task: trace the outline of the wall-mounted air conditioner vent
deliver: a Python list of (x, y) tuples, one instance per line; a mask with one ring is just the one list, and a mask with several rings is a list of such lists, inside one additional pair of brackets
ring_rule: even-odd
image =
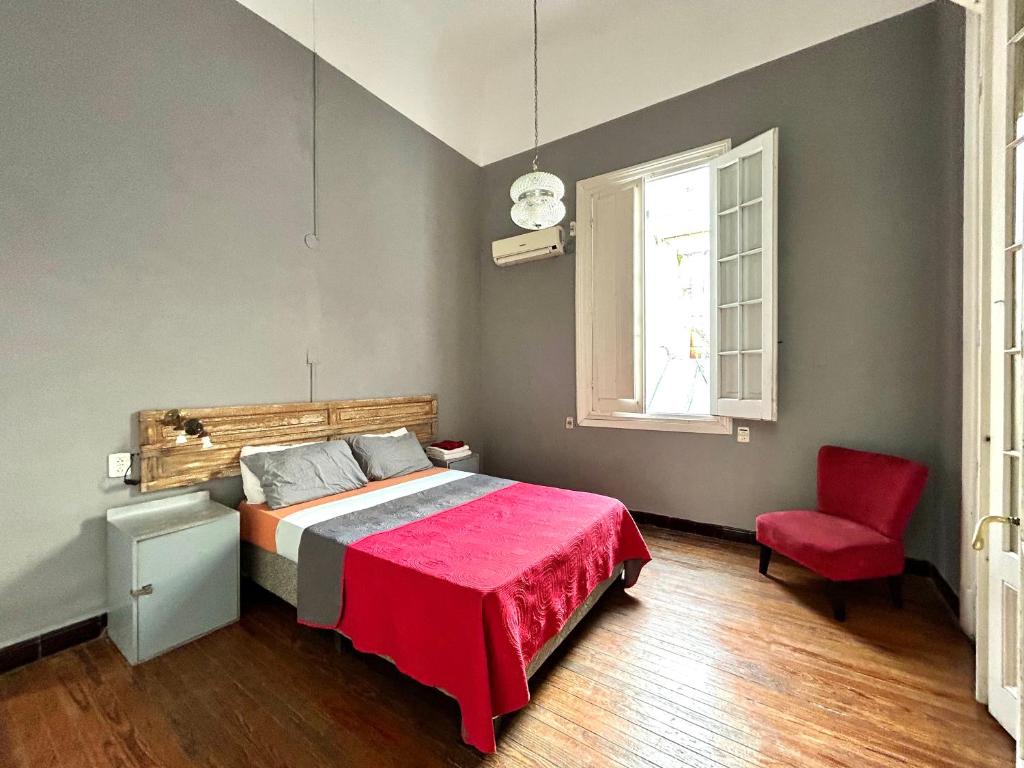
[(558, 256), (564, 253), (564, 230), (560, 225), (535, 231), (528, 231), (513, 237), (492, 242), (492, 254), (495, 264), (499, 266), (507, 266), (515, 264)]

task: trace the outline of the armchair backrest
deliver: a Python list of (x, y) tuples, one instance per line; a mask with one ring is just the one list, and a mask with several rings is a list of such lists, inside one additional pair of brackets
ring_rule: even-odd
[(924, 465), (899, 457), (832, 446), (823, 446), (818, 453), (817, 486), (818, 508), (820, 512), (852, 520), (867, 526), (892, 539), (901, 539), (909, 519), (921, 496), (928, 474), (928, 468)]

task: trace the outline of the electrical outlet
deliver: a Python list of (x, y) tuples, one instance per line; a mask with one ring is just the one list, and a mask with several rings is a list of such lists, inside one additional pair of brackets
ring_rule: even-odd
[(575, 425), (574, 419), (571, 415), (565, 418), (565, 429), (569, 430), (574, 429)]
[(131, 466), (132, 454), (127, 452), (123, 453), (114, 453), (108, 455), (108, 478), (123, 478)]
[(750, 443), (750, 431), (749, 427), (742, 426), (737, 428), (737, 442), (742, 443)]

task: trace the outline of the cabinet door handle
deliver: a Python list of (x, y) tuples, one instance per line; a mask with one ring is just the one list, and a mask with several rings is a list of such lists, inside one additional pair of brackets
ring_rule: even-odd
[(152, 584), (147, 584), (139, 588), (131, 590), (130, 594), (132, 598), (138, 598), (142, 596), (149, 595), (153, 594), (153, 588)]

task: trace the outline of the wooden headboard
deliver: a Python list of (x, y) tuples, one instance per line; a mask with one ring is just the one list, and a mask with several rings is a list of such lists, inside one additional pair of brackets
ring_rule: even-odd
[[(149, 410), (139, 412), (139, 437), (141, 464), (141, 487), (142, 492), (193, 485), (215, 478), (238, 475), (240, 448), (244, 445), (283, 444), (335, 439), (354, 434), (387, 432), (403, 426), (416, 434), (422, 444), (434, 439), (437, 426), (437, 398), (432, 395), (404, 397), (259, 405)], [(173, 424), (172, 413), (180, 421), (198, 418), (212, 439), (212, 447), (203, 449), (199, 439), (192, 437), (182, 446), (175, 442), (182, 431)]]

